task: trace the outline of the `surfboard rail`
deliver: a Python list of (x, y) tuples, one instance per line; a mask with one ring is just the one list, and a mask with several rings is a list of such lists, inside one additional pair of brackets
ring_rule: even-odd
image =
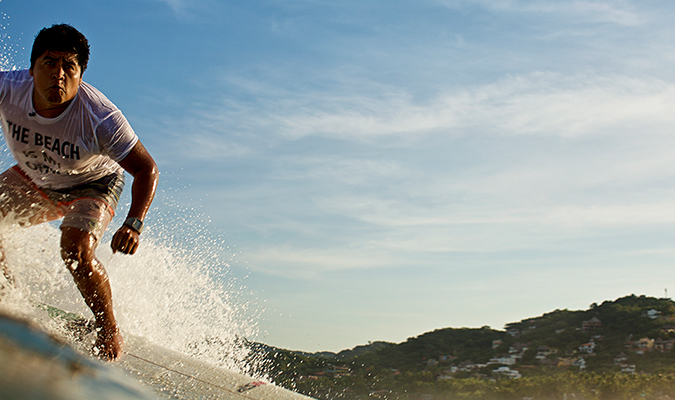
[(157, 396), (138, 382), (131, 379), (119, 370), (80, 353), (63, 340), (46, 332), (33, 322), (7, 314), (0, 314), (0, 398), (10, 400), (18, 399), (27, 400), (39, 399), (72, 400), (97, 399), (108, 400), (146, 400), (157, 399)]
[[(280, 387), (266, 381), (228, 370), (168, 349), (152, 344), (143, 338), (127, 334), (126, 339), (124, 356), (114, 364), (122, 368), (159, 393), (166, 394), (173, 398), (228, 399), (273, 400), (307, 400), (311, 398)], [(192, 393), (195, 397), (187, 396), (187, 392)]]
[[(241, 374), (157, 345), (139, 336), (124, 334), (125, 345), (122, 357), (117, 361), (106, 363), (85, 354), (84, 343), (70, 343), (47, 332), (34, 322), (0, 313), (0, 399), (82, 399), (141, 400), (163, 398), (177, 399), (290, 400), (310, 400), (311, 398), (277, 386), (263, 380)], [(46, 311), (50, 318), (60, 320), (74, 331), (79, 340), (90, 334), (94, 326), (86, 318), (42, 303), (39, 307)]]

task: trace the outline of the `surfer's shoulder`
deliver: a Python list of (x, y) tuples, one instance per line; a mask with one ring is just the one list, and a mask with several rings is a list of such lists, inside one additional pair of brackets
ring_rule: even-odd
[(113, 102), (109, 100), (105, 94), (92, 85), (82, 81), (78, 93), (79, 100), (92, 112), (102, 119), (107, 118), (111, 114), (120, 111)]
[(28, 70), (13, 70), (11, 71), (0, 71), (0, 81), (3, 85), (7, 84), (11, 84), (15, 85), (18, 84), (22, 84), (26, 82), (32, 82), (32, 78)]

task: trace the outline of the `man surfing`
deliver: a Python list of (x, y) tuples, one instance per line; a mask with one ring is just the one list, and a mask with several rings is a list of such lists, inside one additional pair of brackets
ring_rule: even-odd
[[(124, 185), (124, 170), (133, 177), (131, 205), (125, 222), (114, 234), (111, 245), (113, 251), (133, 255), (138, 247), (144, 219), (154, 197), (159, 173), (156, 164), (118, 108), (99, 91), (81, 80), (89, 59), (89, 45), (86, 37), (70, 25), (61, 24), (40, 30), (33, 43), (30, 69), (0, 72), (0, 117), (5, 140), (17, 164), (0, 175), (0, 228), (12, 224), (29, 226), (61, 218), (61, 255), (86, 303), (94, 314), (97, 337), (92, 351), (104, 360), (116, 360), (122, 353), (122, 338), (114, 316), (111, 290), (106, 271), (95, 255), (96, 247), (112, 218)], [(12, 282), (3, 249), (0, 244), (0, 268), (8, 280)]]

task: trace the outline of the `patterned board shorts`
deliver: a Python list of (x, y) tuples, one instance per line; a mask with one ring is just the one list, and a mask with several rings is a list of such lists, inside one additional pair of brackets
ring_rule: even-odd
[(66, 189), (54, 190), (37, 187), (18, 167), (14, 166), (0, 175), (0, 222), (5, 223), (17, 223), (22, 226), (30, 226), (62, 218), (61, 229), (65, 227), (71, 227), (83, 230), (92, 234), (97, 240), (101, 238), (112, 218), (124, 186), (124, 175), (115, 173), (111, 174), (92, 182)]

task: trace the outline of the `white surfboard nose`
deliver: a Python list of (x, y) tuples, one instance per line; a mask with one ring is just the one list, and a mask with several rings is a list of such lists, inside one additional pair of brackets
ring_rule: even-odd
[(91, 399), (128, 400), (146, 400), (157, 399), (156, 395), (111, 365), (103, 363), (80, 353), (64, 341), (46, 332), (32, 322), (5, 314), (0, 314), (0, 398), (8, 400), (21, 399), (87, 400)]

